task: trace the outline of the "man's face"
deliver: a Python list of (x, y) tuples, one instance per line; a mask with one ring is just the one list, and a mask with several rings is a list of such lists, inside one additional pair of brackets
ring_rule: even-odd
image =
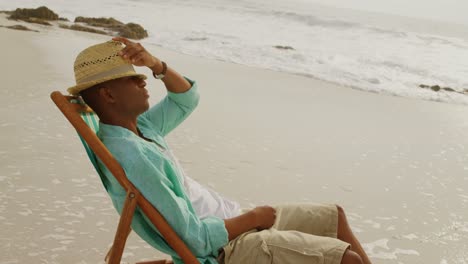
[(109, 82), (109, 85), (115, 100), (115, 105), (119, 111), (133, 115), (137, 116), (145, 111), (149, 108), (149, 104), (148, 100), (149, 96), (147, 89), (145, 88), (146, 82), (138, 77), (132, 76), (134, 77), (125, 77), (113, 80)]

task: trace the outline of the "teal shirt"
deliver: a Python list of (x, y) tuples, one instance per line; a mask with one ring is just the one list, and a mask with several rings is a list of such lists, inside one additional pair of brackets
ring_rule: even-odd
[[(222, 219), (216, 217), (198, 218), (181, 181), (181, 175), (174, 164), (163, 150), (169, 148), (163, 138), (189, 116), (198, 104), (199, 96), (196, 83), (186, 78), (191, 83), (192, 87), (184, 93), (175, 93), (169, 92), (165, 98), (138, 117), (138, 128), (145, 137), (156, 142), (149, 142), (136, 135), (126, 128), (100, 123), (98, 136), (121, 165), (130, 181), (165, 218), (175, 231), (201, 263), (217, 263), (218, 250), (228, 243), (228, 234)], [(148, 218), (143, 213), (140, 208), (137, 208), (132, 223), (132, 229), (144, 240), (157, 249), (172, 256), (174, 263), (183, 263), (174, 250), (167, 244)], [(126, 195), (125, 191), (100, 160), (99, 165), (105, 176), (107, 190), (117, 211), (121, 214)]]

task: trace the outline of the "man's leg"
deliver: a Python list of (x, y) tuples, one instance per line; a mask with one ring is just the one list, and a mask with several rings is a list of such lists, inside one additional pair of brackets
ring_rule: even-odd
[(349, 243), (339, 240), (340, 239), (324, 236), (318, 236), (306, 233), (295, 231), (282, 231), (272, 228), (257, 232), (248, 232), (231, 241), (224, 248), (225, 257), (222, 263), (229, 264), (271, 263), (280, 264), (319, 264), (323, 263), (330, 264), (362, 264), (359, 256), (355, 253), (349, 250)]
[(338, 210), (338, 223), (337, 238), (350, 244), (353, 251), (355, 251), (361, 257), (362, 261), (362, 263), (366, 264), (370, 264), (371, 263), (367, 255), (359, 242), (353, 233), (349, 225), (345, 214), (343, 208), (338, 205), (336, 205)]
[(363, 264), (362, 258), (355, 252), (350, 250), (346, 250), (346, 251), (343, 255), (343, 257), (341, 261), (341, 264)]
[(353, 234), (349, 226), (343, 209), (337, 205), (329, 204), (318, 204), (308, 203), (306, 204), (292, 204), (276, 206), (277, 212), (277, 218), (273, 227), (279, 230), (294, 230), (320, 236), (325, 236), (338, 238), (340, 240), (349, 243), (352, 247), (352, 251), (356, 252), (361, 258), (363, 263), (367, 264), (371, 263), (359, 242)]

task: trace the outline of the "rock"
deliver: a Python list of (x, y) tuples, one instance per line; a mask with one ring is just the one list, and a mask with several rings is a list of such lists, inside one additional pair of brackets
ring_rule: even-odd
[(419, 87), (422, 88), (430, 89), (437, 92), (441, 90), (445, 91), (450, 92), (465, 93), (463, 92), (459, 92), (454, 89), (449, 87), (445, 87), (441, 88), (441, 86), (437, 85), (431, 85), (433, 86), (422, 84), (420, 84)]
[(184, 40), (191, 41), (204, 41), (209, 39), (206, 37), (185, 37)]
[(9, 15), (8, 19), (13, 20), (19, 20), (24, 21), (29, 23), (33, 23), (50, 26), (52, 25), (47, 21), (54, 21), (59, 19), (59, 17), (56, 13), (44, 6), (40, 6), (42, 7), (36, 8), (37, 9), (18, 8), (14, 11), (9, 12), (10, 16)]
[(21, 25), (14, 25), (10, 26), (0, 26), (0, 27), (4, 27), (6, 28), (18, 30), (27, 31), (39, 32), (40, 31), (30, 29), (25, 26)]
[(125, 24), (122, 22), (113, 18), (98, 18), (80, 17), (75, 18), (75, 23), (85, 23), (90, 26), (106, 28), (112, 31), (116, 31), (118, 34), (120, 36), (133, 39), (141, 39), (147, 37), (148, 35), (147, 31), (140, 25), (135, 23), (129, 23)]
[(51, 26), (51, 24), (45, 20), (33, 17), (29, 17), (31, 18), (20, 19), (23, 21), (30, 23), (40, 24), (42, 25)]
[(118, 31), (120, 36), (132, 39), (142, 39), (149, 36), (147, 32), (143, 27), (138, 24), (132, 23), (128, 23), (124, 26), (119, 27)]
[(442, 88), (438, 85), (433, 85), (435, 86), (431, 86), (430, 89), (432, 89), (434, 91), (438, 91)]
[(275, 48), (285, 50), (296, 50), (292, 47), (290, 46), (286, 46), (277, 45), (273, 46)]
[(98, 18), (86, 17), (78, 16), (80, 17), (76, 17), (74, 22), (77, 23), (85, 23), (91, 26), (102, 27), (108, 28), (111, 27), (115, 26), (124, 25), (124, 23), (113, 18)]
[(59, 19), (59, 16), (54, 12), (48, 8), (44, 6), (35, 9), (19, 8), (12, 12), (11, 13), (9, 18), (11, 19), (15, 19), (22, 20), (30, 18), (35, 18), (48, 21), (54, 21)]
[(441, 89), (447, 91), (452, 92), (457, 92), (455, 90), (449, 87), (445, 87)]
[(80, 31), (94, 33), (106, 35), (108, 35), (108, 32), (107, 32), (100, 30), (92, 28), (79, 25), (75, 24), (70, 26), (64, 24), (60, 24), (59, 27), (61, 28), (73, 30), (78, 31)]

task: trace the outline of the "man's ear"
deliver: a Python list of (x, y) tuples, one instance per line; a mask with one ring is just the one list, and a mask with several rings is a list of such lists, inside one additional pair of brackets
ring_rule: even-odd
[(110, 103), (115, 103), (115, 96), (113, 93), (112, 89), (110, 89), (110, 87), (104, 85), (104, 86), (99, 87), (99, 95), (105, 102)]

